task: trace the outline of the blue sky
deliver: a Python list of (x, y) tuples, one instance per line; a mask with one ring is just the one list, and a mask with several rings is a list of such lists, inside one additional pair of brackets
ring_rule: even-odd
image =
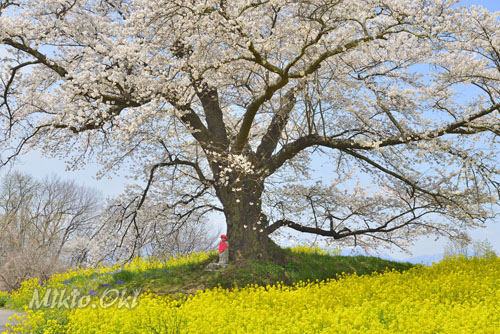
[(480, 5), (490, 10), (491, 11), (500, 11), (500, 1), (496, 0), (463, 0), (459, 3), (465, 5)]
[[(122, 192), (127, 180), (121, 177), (115, 177), (112, 179), (105, 179), (97, 180), (95, 176), (98, 169), (97, 165), (87, 165), (84, 170), (72, 171), (66, 171), (66, 167), (63, 161), (42, 157), (39, 152), (34, 151), (22, 156), (19, 160), (14, 169), (31, 174), (36, 177), (43, 177), (50, 174), (56, 174), (65, 179), (73, 179), (83, 185), (94, 188), (102, 192), (104, 197), (112, 197)], [(442, 253), (447, 240), (441, 239), (436, 241), (434, 236), (420, 238), (418, 242), (410, 249), (412, 255), (405, 254), (396, 250), (384, 251), (385, 254), (398, 259), (405, 259), (414, 256), (421, 256)], [(482, 240), (487, 238), (493, 245), (499, 255), (500, 253), (500, 221), (489, 223), (486, 228), (475, 230), (470, 233), (473, 239)], [(465, 0), (460, 3), (466, 5), (480, 5), (492, 11), (500, 11), (500, 0)], [(0, 175), (4, 175), (7, 170), (4, 168), (0, 170)], [(214, 216), (215, 221), (220, 219)], [(2, 51), (0, 48), (0, 55)]]

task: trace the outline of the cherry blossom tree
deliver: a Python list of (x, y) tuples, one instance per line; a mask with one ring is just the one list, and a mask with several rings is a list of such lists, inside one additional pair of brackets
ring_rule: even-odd
[[(1, 117), (2, 165), (32, 149), (41, 149), (46, 155), (65, 158), (69, 168), (78, 168), (90, 161), (102, 164), (101, 176), (127, 170), (134, 182), (113, 206), (123, 242), (134, 249), (140, 248), (141, 231), (150, 227), (142, 222), (204, 222), (208, 213), (216, 211), (224, 214), (234, 260), (251, 256), (270, 258), (280, 253), (270, 237), (292, 230), (319, 235), (335, 242), (372, 246), (384, 241), (404, 247), (420, 234), (456, 235), (491, 218), (499, 195), (500, 28), (498, 14), (476, 7), (466, 8), (452, 0), (129, 0), (0, 0), (0, 40), (7, 50), (1, 64)], [(318, 169), (320, 162), (326, 166), (328, 175)]]

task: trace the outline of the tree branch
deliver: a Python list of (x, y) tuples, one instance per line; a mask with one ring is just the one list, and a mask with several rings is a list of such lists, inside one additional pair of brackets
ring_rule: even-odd
[(45, 55), (41, 53), (37, 50), (30, 47), (24, 44), (16, 42), (10, 38), (3, 38), (2, 43), (10, 46), (18, 50), (23, 51), (28, 54), (29, 54), (38, 60), (38, 61), (54, 71), (60, 76), (64, 78), (68, 73), (66, 69), (52, 61), (48, 59)]
[(425, 215), (434, 212), (431, 210), (427, 211), (419, 215), (413, 215), (411, 218), (400, 224), (390, 227), (389, 224), (409, 213), (413, 213), (415, 209), (411, 209), (393, 217), (380, 226), (369, 228), (354, 230), (348, 228), (344, 228), (338, 231), (333, 229), (327, 230), (321, 228), (305, 226), (287, 219), (282, 219), (275, 222), (266, 228), (266, 233), (270, 234), (282, 227), (288, 227), (300, 232), (313, 234), (328, 237), (332, 237), (336, 240), (351, 236), (354, 236), (372, 233), (389, 233), (411, 224)]
[(208, 127), (208, 129), (213, 135), (217, 140), (221, 148), (225, 149), (229, 146), (229, 142), (226, 129), (223, 118), (223, 113), (219, 101), (217, 89), (206, 84), (202, 84), (202, 87), (197, 87), (197, 95), (201, 102), (205, 113), (205, 116)]
[(191, 131), (192, 136), (197, 140), (204, 149), (210, 151), (215, 149), (215, 146), (211, 144), (214, 143), (215, 139), (214, 137), (204, 124), (201, 121), (199, 117), (193, 109), (188, 105), (179, 105), (176, 100), (170, 100), (169, 102), (177, 109), (181, 112), (180, 120), (188, 127)]
[(451, 200), (438, 193), (432, 193), (418, 186), (416, 183), (401, 175), (384, 167), (376, 162), (354, 151), (347, 149), (342, 149), (340, 150), (360, 160), (362, 160), (381, 171), (399, 180), (412, 187), (412, 188), (430, 196), (436, 200), (439, 204), (437, 197), (441, 197), (447, 200)]
[(276, 147), (278, 143), (282, 133), (288, 121), (290, 113), (295, 105), (296, 101), (296, 89), (290, 89), (281, 100), (280, 108), (279, 109), (274, 116), (265, 134), (262, 139), (260, 144), (256, 151), (256, 155), (259, 160), (264, 160), (269, 158), (272, 154)]
[(237, 154), (241, 153), (248, 139), (248, 135), (252, 126), (253, 121), (257, 112), (263, 103), (271, 99), (275, 92), (284, 87), (289, 82), (290, 78), (301, 78), (311, 74), (317, 70), (318, 70), (322, 62), (331, 57), (346, 51), (355, 47), (362, 43), (380, 38), (383, 38), (383, 34), (373, 37), (367, 37), (358, 39), (345, 44), (322, 54), (315, 60), (303, 71), (299, 73), (288, 73), (294, 63), (295, 62), (290, 63), (285, 72), (279, 69), (268, 68), (268, 64), (255, 49), (251, 50), (255, 57), (254, 61), (271, 71), (280, 75), (279, 79), (269, 86), (248, 105), (243, 118), (242, 124), (233, 145), (233, 152)]
[[(197, 194), (192, 195), (191, 201), (201, 196), (209, 187), (212, 182), (210, 180), (206, 179), (198, 164), (185, 160), (181, 160), (177, 158), (173, 159), (170, 158), (170, 162), (163, 162), (155, 164), (151, 167), (147, 183), (139, 199), (139, 203), (135, 207), (132, 212), (127, 215), (124, 214), (122, 217), (122, 221), (130, 218), (130, 221), (127, 226), (122, 236), (119, 246), (120, 248), (122, 246), (129, 229), (133, 224), (137, 233), (138, 233), (139, 229), (137, 223), (137, 216), (139, 211), (142, 207), (147, 197), (150, 188), (153, 183), (155, 171), (159, 168), (172, 166), (183, 165), (189, 166), (194, 168), (199, 177), (200, 181), (203, 185), (203, 189)], [(190, 202), (187, 202), (180, 200), (175, 204), (186, 204)], [(137, 196), (130, 204), (125, 207), (125, 212), (137, 198)]]
[(270, 175), (284, 164), (286, 161), (291, 159), (301, 151), (309, 147), (316, 146), (321, 146), (335, 149), (346, 150), (372, 150), (378, 147), (386, 147), (393, 146), (426, 140), (430, 140), (441, 137), (447, 134), (462, 134), (460, 135), (475, 134), (487, 131), (491, 131), (491, 128), (475, 126), (471, 122), (492, 113), (496, 111), (500, 111), (500, 102), (466, 118), (451, 123), (438, 129), (425, 132), (415, 133), (408, 134), (406, 137), (398, 136), (393, 136), (378, 140), (376, 144), (369, 143), (365, 144), (351, 139), (336, 138), (337, 136), (326, 137), (314, 134), (301, 137), (294, 141), (283, 146), (282, 149), (269, 159), (264, 166), (265, 170), (265, 175)]
[(289, 81), (288, 76), (282, 76), (272, 84), (268, 86), (264, 92), (258, 96), (248, 105), (245, 113), (243, 119), (242, 124), (234, 142), (232, 149), (235, 154), (238, 154), (242, 152), (248, 140), (248, 135), (252, 127), (253, 121), (257, 112), (264, 102), (272, 98), (273, 94), (286, 85)]

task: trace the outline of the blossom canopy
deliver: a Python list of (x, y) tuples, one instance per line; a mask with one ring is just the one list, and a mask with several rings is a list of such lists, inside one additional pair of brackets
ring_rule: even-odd
[(0, 0), (0, 42), (5, 48), (0, 66), (0, 129), (1, 161), (4, 165), (30, 149), (40, 149), (48, 156), (63, 156), (70, 168), (79, 168), (91, 161), (101, 164), (100, 176), (126, 171), (133, 180), (123, 195), (110, 202), (110, 223), (103, 231), (102, 244), (117, 240), (135, 253), (166, 232), (165, 223), (175, 228), (189, 222), (202, 223), (211, 211), (224, 214), (234, 256), (271, 253), (272, 239), (285, 238), (290, 230), (319, 235), (332, 242), (372, 247), (382, 243), (405, 247), (420, 235), (432, 233), (454, 237), (493, 218), (499, 200), (500, 70), (500, 15), (478, 7), (463, 7), (453, 0), (288, 0), (190, 0)]

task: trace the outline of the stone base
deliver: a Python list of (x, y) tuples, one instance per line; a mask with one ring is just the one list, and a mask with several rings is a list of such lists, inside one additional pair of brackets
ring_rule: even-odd
[(228, 266), (228, 264), (215, 263), (211, 263), (203, 270), (206, 271), (211, 271), (209, 272), (217, 271), (221, 269), (227, 268)]

